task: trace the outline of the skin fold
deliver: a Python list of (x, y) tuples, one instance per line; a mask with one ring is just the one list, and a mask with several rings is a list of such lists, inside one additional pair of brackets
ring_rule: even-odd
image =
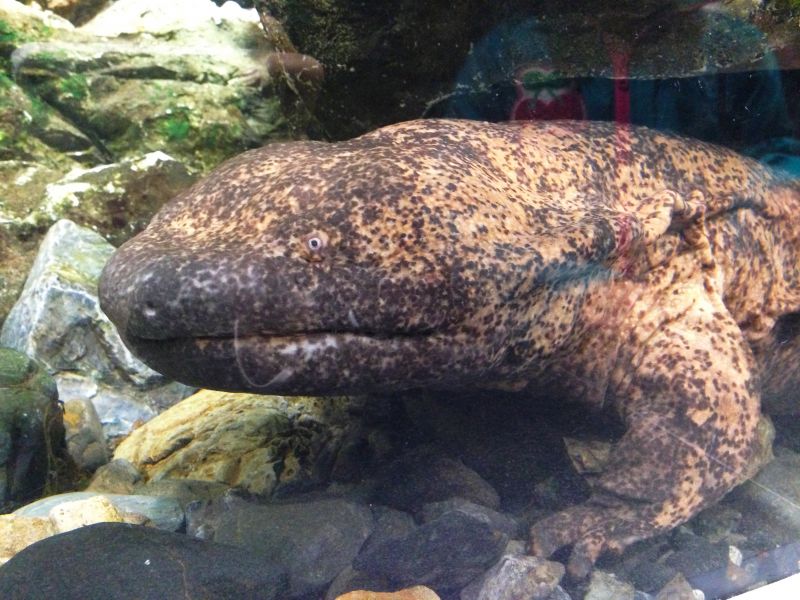
[(145, 231), (122, 246), (106, 266), (100, 284), (101, 304), (132, 351), (155, 369), (185, 383), (210, 388), (294, 395), (387, 392), (416, 388), (455, 390), (476, 386), (547, 392), (551, 402), (578, 402), (619, 415), (626, 429), (589, 500), (537, 522), (530, 533), (533, 553), (546, 557), (562, 546), (573, 545), (569, 568), (573, 575), (584, 576), (601, 553), (671, 529), (719, 498), (743, 479), (751, 461), (761, 402), (787, 396), (800, 382), (794, 315), (800, 308), (798, 277), (800, 249), (800, 190), (756, 162), (725, 149), (640, 128), (583, 122), (521, 122), (500, 124), (427, 119), (392, 125), (347, 142), (275, 144), (237, 156), (164, 207)]

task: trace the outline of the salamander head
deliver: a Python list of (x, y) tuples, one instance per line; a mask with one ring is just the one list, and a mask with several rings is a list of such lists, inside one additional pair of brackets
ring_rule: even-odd
[(508, 206), (513, 193), (489, 158), (491, 152), (477, 143), (447, 138), (464, 134), (465, 127), (423, 122), (384, 129), (351, 141), (334, 144), (303, 142), (274, 145), (238, 156), (166, 206), (142, 233), (122, 246), (106, 266), (100, 284), (101, 304), (132, 351), (155, 369), (178, 380), (201, 387), (289, 394), (356, 393), (422, 386), (454, 387), (505, 379), (521, 359), (508, 360), (510, 346), (519, 341), (530, 355), (545, 354), (558, 343), (557, 322), (542, 325), (554, 334), (531, 340), (529, 314), (542, 295), (533, 293), (535, 276), (551, 255), (559, 260), (560, 249), (534, 248), (532, 213)]

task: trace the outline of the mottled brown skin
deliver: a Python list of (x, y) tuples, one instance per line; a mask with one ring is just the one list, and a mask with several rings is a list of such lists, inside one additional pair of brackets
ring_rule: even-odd
[[(423, 387), (453, 389), (477, 385), (550, 392), (550, 397), (618, 412), (627, 429), (588, 501), (542, 520), (532, 528), (532, 551), (544, 557), (572, 543), (571, 573), (584, 576), (600, 554), (677, 526), (741, 481), (751, 459), (761, 394), (780, 396), (800, 384), (798, 343), (786, 333), (800, 307), (800, 191), (755, 162), (723, 149), (650, 131), (597, 123), (487, 123), (430, 120), (396, 124), (347, 142), (276, 144), (235, 158), (165, 207), (143, 233), (123, 246), (106, 266), (100, 288), (102, 305), (132, 349), (154, 368), (185, 383), (214, 388), (290, 394), (361, 393)], [(762, 382), (759, 375), (786, 372), (786, 376)]]

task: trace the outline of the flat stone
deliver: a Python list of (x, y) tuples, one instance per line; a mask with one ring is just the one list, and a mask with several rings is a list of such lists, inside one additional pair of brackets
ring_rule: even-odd
[(342, 499), (314, 499), (304, 502), (253, 504), (229, 495), (201, 509), (189, 512), (187, 530), (190, 534), (201, 535), (216, 542), (237, 546), (268, 561), (283, 566), (289, 575), (291, 596), (319, 595), (341, 571), (348, 567), (371, 532), (374, 525), (372, 513), (367, 506)]
[(82, 500), (86, 500), (100, 496), (107, 498), (117, 511), (125, 517), (126, 521), (133, 520), (138, 522), (143, 519), (157, 528), (169, 531), (176, 531), (184, 525), (184, 513), (177, 501), (168, 497), (162, 497), (135, 495), (100, 494), (96, 492), (72, 492), (48, 497), (27, 505), (17, 510), (14, 514), (25, 516), (36, 516), (40, 517), (49, 516), (52, 510), (62, 504)]
[(190, 538), (185, 535), (125, 524), (105, 523), (81, 528), (48, 538), (28, 547), (0, 568), (0, 596), (5, 600), (29, 600), (33, 598), (86, 598), (88, 585), (93, 590), (101, 590), (104, 597), (119, 600), (139, 600), (143, 598), (157, 598), (161, 600), (184, 600), (188, 598), (258, 598), (262, 600), (284, 600), (287, 596), (287, 576), (281, 569), (249, 551)]
[(103, 522), (125, 522), (124, 518), (107, 497), (100, 495), (81, 500), (62, 503), (52, 508), (49, 512), (49, 517), (59, 534), (92, 524)]

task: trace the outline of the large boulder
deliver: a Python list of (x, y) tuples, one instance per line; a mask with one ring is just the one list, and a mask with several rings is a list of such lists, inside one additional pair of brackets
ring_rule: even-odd
[(266, 396), (209, 391), (203, 390), (170, 408), (135, 430), (116, 448), (114, 458), (130, 461), (142, 474), (146, 482), (167, 479), (188, 479), (214, 481), (240, 487), (259, 495), (269, 495), (277, 490), (289, 488), (297, 489), (323, 485), (329, 480), (340, 448), (358, 429), (358, 420), (350, 418), (349, 407), (354, 402), (344, 398), (321, 398)]
[(64, 219), (52, 227), (44, 239), (19, 301), (13, 308), (0, 331), (0, 344), (16, 349), (40, 360), (56, 380), (61, 400), (65, 402), (77, 398), (87, 399), (93, 402), (107, 435), (113, 437), (127, 433), (136, 421), (149, 419), (159, 410), (176, 402), (188, 394), (189, 388), (170, 382), (133, 357), (121, 341), (115, 328), (100, 310), (97, 297), (97, 281), (103, 266), (114, 248), (98, 234)]
[(184, 600), (188, 598), (235, 598), (245, 600), (278, 600), (286, 597), (287, 576), (281, 569), (246, 550), (216, 544), (146, 527), (114, 523), (101, 523), (48, 538), (25, 549), (0, 568), (0, 596), (5, 600), (29, 600), (33, 598), (73, 598), (129, 600), (148, 598), (163, 600)]

